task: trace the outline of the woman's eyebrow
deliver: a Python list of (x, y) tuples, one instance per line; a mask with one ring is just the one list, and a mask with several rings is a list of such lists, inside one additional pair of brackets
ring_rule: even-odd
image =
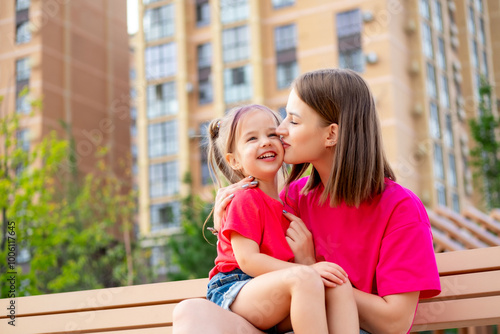
[(301, 118), (302, 117), (298, 114), (292, 111), (290, 112), (287, 111), (287, 115), (290, 115)]

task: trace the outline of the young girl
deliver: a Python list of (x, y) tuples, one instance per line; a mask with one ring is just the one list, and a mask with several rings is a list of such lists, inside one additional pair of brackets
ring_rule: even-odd
[[(283, 167), (284, 150), (276, 130), (279, 120), (276, 114), (265, 106), (249, 105), (232, 109), (225, 117), (212, 121), (209, 127), (210, 136), (209, 159), (213, 170), (218, 171), (232, 184), (251, 176), (258, 180), (258, 187), (236, 193), (223, 218), (217, 245), (218, 255), (209, 276), (207, 299), (242, 316), (259, 329), (266, 330), (280, 323), (289, 329), (288, 316), (295, 333), (360, 333), (357, 316), (331, 324), (327, 322), (326, 312), (342, 315), (347, 306), (342, 303), (343, 297), (352, 299), (352, 290), (345, 271), (335, 263), (321, 262), (309, 266), (292, 263), (294, 257), (286, 238), (289, 222), (283, 215), (283, 205), (279, 197), (277, 172)], [(339, 295), (335, 302), (325, 305), (325, 287), (335, 287)], [(353, 304), (351, 312), (357, 313)], [(219, 178), (216, 183), (221, 186)]]

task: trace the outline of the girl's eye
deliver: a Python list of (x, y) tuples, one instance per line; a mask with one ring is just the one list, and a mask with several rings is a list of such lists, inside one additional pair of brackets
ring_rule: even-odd
[(250, 137), (250, 139), (249, 137), (247, 141), (250, 141), (258, 139), (255, 137)]
[(276, 133), (272, 133), (268, 136), (271, 137), (277, 137), (277, 134)]

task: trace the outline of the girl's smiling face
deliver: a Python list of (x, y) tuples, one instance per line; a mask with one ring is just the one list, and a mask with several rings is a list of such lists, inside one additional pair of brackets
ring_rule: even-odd
[(282, 165), (284, 156), (284, 150), (279, 137), (276, 132), (277, 124), (276, 119), (266, 111), (256, 109), (245, 114), (238, 122), (237, 139), (235, 143), (233, 152), (226, 155), (226, 159), (233, 169), (242, 171), (245, 176), (251, 175), (260, 180), (273, 180)]

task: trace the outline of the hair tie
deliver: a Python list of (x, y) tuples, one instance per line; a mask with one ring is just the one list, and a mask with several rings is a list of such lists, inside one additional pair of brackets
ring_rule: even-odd
[(219, 128), (220, 128), (221, 123), (220, 119), (216, 124), (216, 127)]

